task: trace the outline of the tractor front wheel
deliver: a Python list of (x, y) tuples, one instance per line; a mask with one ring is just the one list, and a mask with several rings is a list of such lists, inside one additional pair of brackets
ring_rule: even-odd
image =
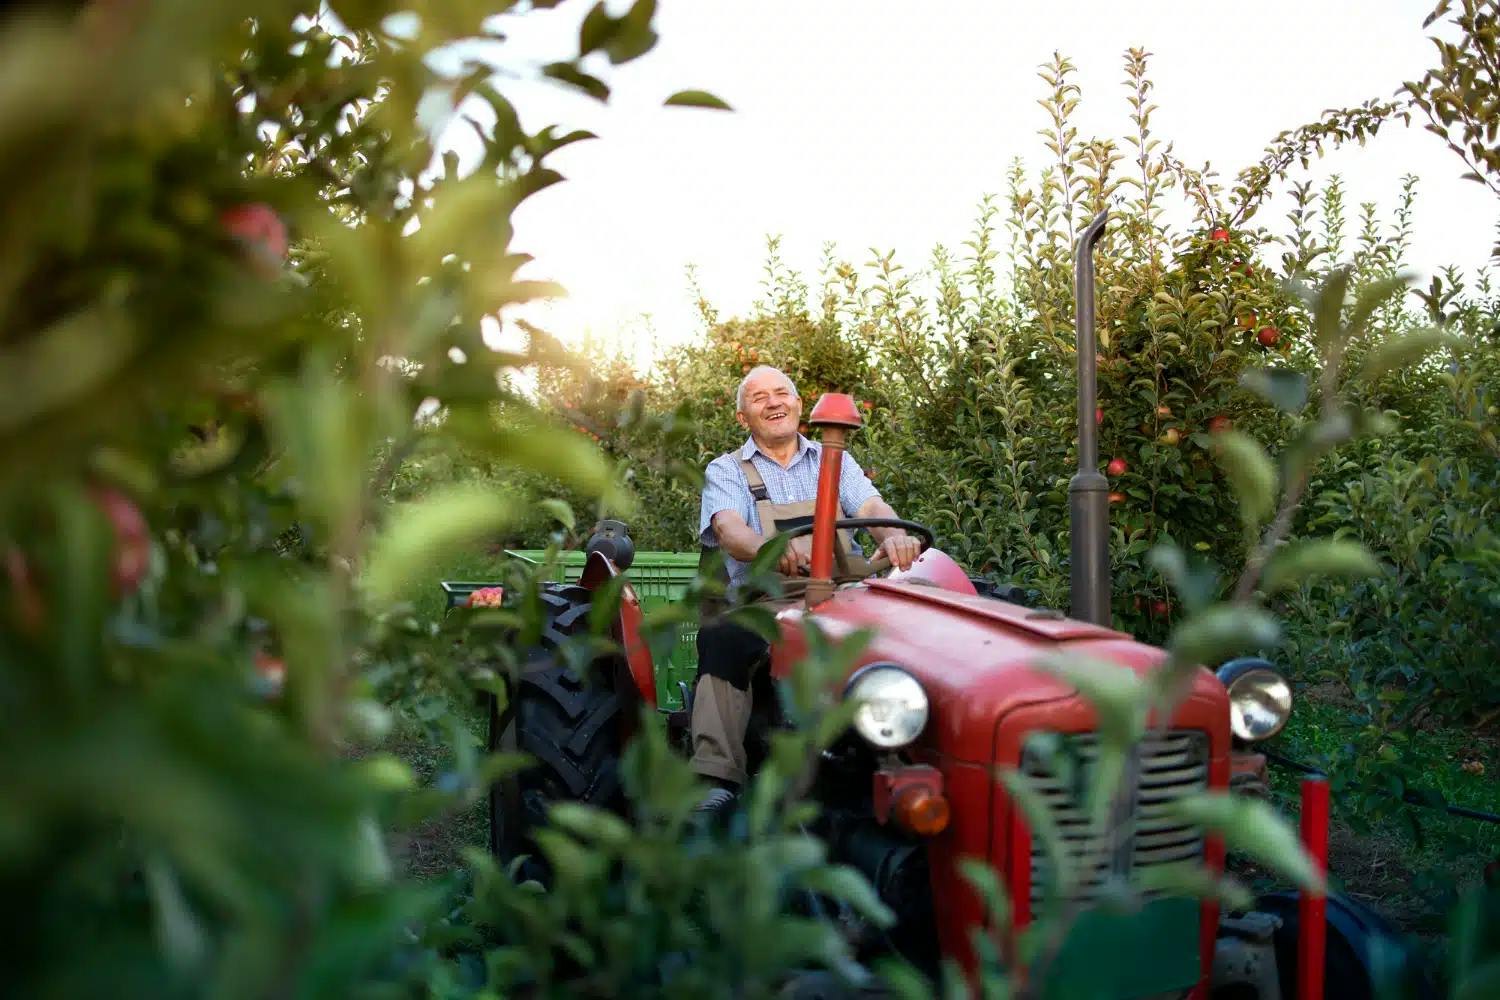
[[(1396, 929), (1381, 916), (1346, 896), (1334, 894), (1327, 897), (1324, 996), (1330, 1000), (1363, 1000), (1388, 994), (1422, 1000), (1435, 996), (1427, 970)], [(1300, 922), (1296, 894), (1288, 892), (1261, 897), (1256, 908), (1280, 917), (1283, 925), (1275, 932), (1274, 940), (1282, 997), (1297, 997), (1297, 941)]]
[(554, 802), (577, 802), (614, 809), (622, 802), (619, 767), (626, 703), (607, 660), (594, 661), (580, 675), (568, 666), (561, 653), (565, 640), (586, 631), (591, 594), (579, 587), (548, 588), (541, 596), (548, 617), (539, 646), (510, 686), (504, 708), (494, 696), (488, 699), (488, 746), (491, 752), (521, 752), (532, 758), (530, 765), (493, 785), (489, 797), (490, 845), (492, 853), (504, 863), (523, 853), (536, 853), (529, 832), (545, 822), (548, 807)]

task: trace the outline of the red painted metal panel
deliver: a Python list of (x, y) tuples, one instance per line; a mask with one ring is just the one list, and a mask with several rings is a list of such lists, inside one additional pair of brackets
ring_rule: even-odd
[(977, 592), (966, 571), (946, 553), (936, 549), (929, 549), (920, 555), (906, 571), (895, 570), (885, 578), (890, 581), (907, 582), (925, 582), (951, 592), (968, 596), (976, 596)]
[(820, 462), (817, 494), (814, 511), (814, 526), (809, 576), (811, 580), (829, 581), (832, 577), (835, 530), (834, 524), (840, 512), (839, 503), (841, 467), (844, 447), (841, 437), (842, 433), (830, 431), (823, 444)]
[[(640, 633), (644, 615), (634, 588), (627, 583), (622, 590), (619, 615), (611, 630), (612, 636), (624, 649), (626, 661), (632, 681), (643, 701), (655, 710), (658, 702), (654, 668), (650, 650)], [(601, 553), (595, 551), (589, 555), (580, 577), (580, 585), (592, 591), (620, 572), (613, 562)]]
[[(1165, 653), (1122, 634), (1087, 623), (1032, 617), (1028, 609), (985, 598), (957, 594), (920, 584), (873, 580), (869, 585), (842, 590), (811, 612), (795, 604), (780, 611), (783, 639), (772, 651), (772, 675), (784, 678), (807, 654), (800, 629), (810, 617), (832, 639), (870, 628), (875, 634), (856, 667), (875, 661), (895, 661), (915, 674), (929, 694), (932, 722), (908, 755), (940, 769), (954, 810), (949, 828), (928, 843), (934, 897), (945, 901), (935, 917), (942, 950), (973, 973), (975, 962), (969, 934), (984, 921), (983, 905), (957, 869), (960, 858), (985, 858), (1007, 880), (1013, 900), (1029, 900), (1030, 848), (1011, 831), (1018, 818), (993, 776), (994, 766), (1018, 766), (1024, 737), (1035, 731), (1090, 732), (1097, 726), (1092, 708), (1061, 680), (1032, 666), (1040, 655), (1063, 649), (1127, 667), (1145, 676), (1158, 667)], [(1210, 742), (1210, 786), (1218, 790), (1228, 787), (1231, 751), (1226, 691), (1208, 670), (1199, 670), (1171, 720), (1151, 720), (1175, 729), (1202, 730)], [(1206, 929), (1200, 943), (1204, 963), (1212, 962), (1213, 935)], [(1222, 868), (1222, 846), (1209, 841), (1207, 861)], [(1202, 926), (1216, 930), (1217, 914), (1203, 913)], [(1019, 908), (1014, 919), (1030, 916)]]
[[(1326, 948), (1326, 899), (1323, 892), (1303, 890), (1299, 899), (1298, 972), (1298, 1000), (1320, 1000), (1324, 995)], [(1325, 777), (1311, 776), (1302, 780), (1300, 830), (1302, 843), (1320, 876), (1326, 876), (1327, 866), (1329, 819), (1329, 786)]]
[(850, 428), (860, 428), (863, 424), (859, 409), (850, 395), (842, 393), (825, 393), (819, 399), (809, 415), (808, 422), (814, 426), (824, 426), (829, 425)]

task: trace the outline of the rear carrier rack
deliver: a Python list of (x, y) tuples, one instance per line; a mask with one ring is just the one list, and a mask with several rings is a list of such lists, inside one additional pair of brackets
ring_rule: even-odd
[[(1203, 830), (1174, 816), (1172, 804), (1188, 796), (1204, 792), (1209, 788), (1209, 757), (1207, 735), (1197, 730), (1176, 730), (1148, 738), (1140, 744), (1140, 770), (1131, 811), (1131, 823), (1115, 856), (1103, 852), (1104, 830), (1092, 829), (1082, 802), (1098, 753), (1099, 738), (1093, 733), (1063, 735), (1063, 747), (1052, 760), (1072, 758), (1078, 764), (1071, 784), (1048, 768), (1048, 756), (1031, 744), (1023, 751), (1021, 770), (1030, 785), (1046, 803), (1061, 834), (1064, 853), (1077, 880), (1071, 899), (1087, 904), (1096, 900), (1107, 880), (1138, 882), (1145, 872), (1161, 866), (1179, 864), (1201, 858), (1204, 850)], [(1042, 903), (1055, 878), (1040, 839), (1033, 837), (1030, 853), (1032, 906)], [(1161, 893), (1146, 892), (1146, 898), (1154, 898)]]

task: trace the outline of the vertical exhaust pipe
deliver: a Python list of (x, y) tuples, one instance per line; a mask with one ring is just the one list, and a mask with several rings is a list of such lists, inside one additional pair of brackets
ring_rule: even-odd
[(1108, 545), (1108, 480), (1098, 469), (1098, 429), (1095, 417), (1097, 405), (1097, 336), (1095, 326), (1095, 273), (1093, 251), (1103, 234), (1109, 212), (1101, 211), (1080, 235), (1075, 251), (1075, 314), (1078, 367), (1078, 470), (1069, 484), (1071, 568), (1070, 589), (1070, 617), (1108, 627), (1111, 623), (1111, 582)]

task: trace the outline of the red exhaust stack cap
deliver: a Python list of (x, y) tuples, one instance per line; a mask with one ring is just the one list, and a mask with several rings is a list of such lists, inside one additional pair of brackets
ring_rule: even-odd
[(808, 422), (814, 426), (836, 426), (857, 429), (862, 427), (862, 421), (857, 405), (850, 395), (842, 393), (824, 393), (817, 402), (808, 418)]

